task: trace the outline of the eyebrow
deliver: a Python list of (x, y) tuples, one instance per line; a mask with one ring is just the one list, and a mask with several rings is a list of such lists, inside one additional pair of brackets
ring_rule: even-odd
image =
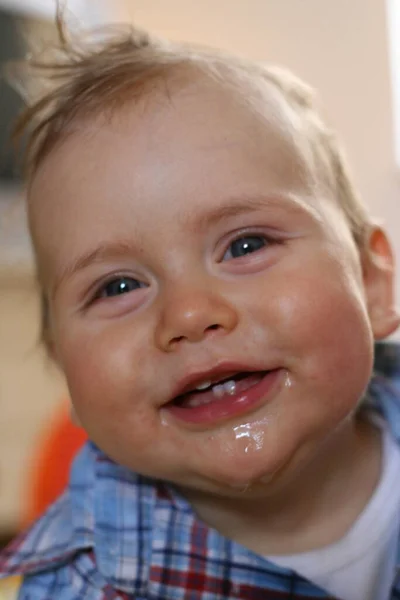
[(127, 253), (131, 254), (135, 251), (137, 251), (137, 246), (130, 241), (120, 241), (111, 243), (107, 242), (101, 244), (94, 249), (84, 253), (80, 257), (63, 267), (60, 274), (56, 279), (53, 286), (53, 296), (63, 281), (78, 272), (93, 264), (100, 263), (105, 260), (116, 259), (120, 257), (126, 257)]
[[(251, 212), (268, 208), (282, 209), (286, 212), (299, 213), (307, 213), (316, 220), (321, 221), (321, 217), (313, 206), (297, 196), (285, 194), (286, 195), (262, 196), (242, 195), (238, 197), (230, 197), (224, 204), (213, 209), (207, 209), (201, 215), (186, 214), (182, 216), (182, 225), (193, 230), (205, 229), (223, 220)], [(93, 264), (100, 263), (105, 260), (116, 259), (137, 252), (137, 245), (131, 240), (126, 241), (106, 242), (101, 244), (94, 249), (84, 253), (62, 269), (53, 286), (53, 295), (65, 279)]]
[(224, 205), (216, 207), (215, 209), (207, 210), (201, 215), (182, 217), (186, 225), (194, 229), (201, 228), (205, 228), (212, 224), (215, 224), (223, 220), (244, 214), (252, 211), (263, 210), (267, 208), (281, 209), (287, 212), (297, 212), (307, 213), (316, 220), (321, 221), (321, 217), (316, 209), (310, 204), (301, 198), (291, 194), (278, 194), (265, 196), (259, 195), (242, 195), (238, 197), (230, 197)]

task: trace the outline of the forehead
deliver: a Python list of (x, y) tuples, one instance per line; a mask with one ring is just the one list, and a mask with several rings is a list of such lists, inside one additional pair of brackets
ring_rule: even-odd
[[(107, 236), (113, 220), (120, 221), (122, 211), (128, 211), (132, 221), (125, 219), (126, 228), (134, 224), (136, 229), (154, 228), (156, 214), (161, 221), (175, 209), (178, 213), (211, 207), (229, 197), (241, 195), (296, 193), (309, 194), (311, 176), (307, 164), (306, 151), (296, 139), (291, 112), (271, 86), (246, 87), (222, 86), (204, 78), (191, 80), (168, 94), (160, 92), (149, 94), (133, 104), (128, 105), (108, 119), (102, 116), (76, 124), (68, 136), (44, 161), (38, 170), (30, 188), (29, 207), (32, 232), (37, 250), (52, 253), (52, 249), (74, 244), (77, 236), (76, 218), (86, 223), (99, 236)], [(92, 219), (96, 215), (96, 228)]]

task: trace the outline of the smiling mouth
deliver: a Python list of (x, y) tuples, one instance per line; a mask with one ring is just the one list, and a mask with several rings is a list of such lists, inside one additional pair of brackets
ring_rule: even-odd
[(270, 371), (246, 372), (237, 372), (213, 382), (205, 381), (177, 396), (167, 403), (163, 408), (179, 421), (190, 425), (209, 426), (214, 426), (225, 420), (237, 417), (258, 409), (261, 405), (270, 400), (281, 378), (282, 369), (278, 368)]
[(217, 381), (213, 383), (206, 382), (185, 393), (178, 396), (171, 401), (172, 405), (182, 408), (191, 409), (199, 406), (203, 406), (227, 397), (232, 397), (245, 391), (261, 381), (268, 371), (259, 372), (240, 372), (236, 374)]

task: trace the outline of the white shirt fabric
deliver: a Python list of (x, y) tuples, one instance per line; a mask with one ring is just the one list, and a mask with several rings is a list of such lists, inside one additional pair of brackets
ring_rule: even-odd
[(280, 566), (294, 570), (303, 577), (308, 579), (340, 600), (389, 600), (395, 573), (397, 557), (397, 546), (400, 522), (400, 450), (383, 421), (378, 423), (383, 432), (383, 454), (382, 475), (378, 486), (366, 507), (352, 527), (342, 539), (332, 545), (312, 551), (293, 555), (270, 556), (266, 558)]

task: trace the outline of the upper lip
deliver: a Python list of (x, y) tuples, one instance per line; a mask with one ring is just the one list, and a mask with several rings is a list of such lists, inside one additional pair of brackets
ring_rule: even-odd
[(228, 379), (232, 376), (246, 372), (251, 373), (270, 370), (268, 369), (236, 363), (222, 363), (208, 370), (197, 371), (189, 374), (184, 377), (178, 382), (173, 391), (170, 401), (173, 401), (175, 398), (195, 389), (199, 385), (206, 382), (214, 383)]

